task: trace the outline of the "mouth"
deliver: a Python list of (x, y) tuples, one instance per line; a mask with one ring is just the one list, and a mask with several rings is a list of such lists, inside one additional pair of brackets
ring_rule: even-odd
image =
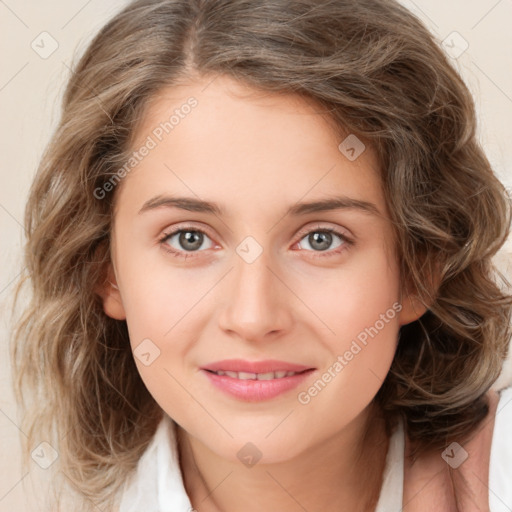
[(234, 373), (238, 374), (247, 379), (256, 378), (251, 375), (261, 375), (274, 374), (271, 378), (280, 378), (285, 377), (287, 373), (291, 372), (295, 373), (299, 373), (305, 370), (313, 369), (310, 366), (273, 359), (255, 361), (240, 359), (226, 359), (211, 363), (200, 368), (201, 369), (214, 372), (224, 372), (224, 375), (233, 376)]
[(206, 369), (204, 370), (216, 375), (221, 376), (226, 376), (233, 379), (244, 380), (254, 380), (267, 381), (277, 379), (282, 379), (288, 377), (294, 376), (300, 374), (311, 371), (312, 369), (303, 370), (299, 372), (282, 370), (273, 372), (259, 373), (247, 372), (225, 371), (220, 370), (216, 371)]
[(202, 373), (207, 377), (209, 383), (224, 394), (239, 401), (252, 402), (259, 402), (272, 399), (281, 395), (285, 395), (305, 381), (310, 375), (316, 371), (314, 368), (298, 371), (289, 371), (283, 370), (272, 372), (259, 373), (251, 372), (239, 372), (228, 370), (215, 370), (201, 369)]

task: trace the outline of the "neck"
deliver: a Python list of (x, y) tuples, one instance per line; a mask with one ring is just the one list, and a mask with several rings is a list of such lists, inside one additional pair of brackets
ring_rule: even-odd
[(300, 512), (318, 510), (325, 512), (345, 510), (366, 512), (374, 510), (379, 497), (388, 446), (388, 441), (382, 416), (373, 403), (341, 432), (312, 446), (293, 459), (273, 464), (256, 464), (249, 468), (221, 457), (177, 425), (177, 439), (184, 484), (193, 508), (202, 512), (258, 512), (262, 510), (277, 510), (289, 512)]

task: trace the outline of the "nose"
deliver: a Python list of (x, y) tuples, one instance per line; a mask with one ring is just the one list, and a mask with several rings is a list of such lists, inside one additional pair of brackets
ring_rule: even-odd
[(223, 306), (219, 320), (220, 328), (231, 334), (235, 333), (239, 337), (248, 341), (256, 341), (275, 338), (289, 331), (293, 322), (293, 315), (292, 310), (294, 297), (287, 284), (270, 260), (269, 251), (263, 250), (262, 254), (254, 261), (249, 263), (237, 254), (234, 255), (234, 267), (227, 277), (227, 282), (220, 292), (224, 295), (224, 300), (220, 301)]

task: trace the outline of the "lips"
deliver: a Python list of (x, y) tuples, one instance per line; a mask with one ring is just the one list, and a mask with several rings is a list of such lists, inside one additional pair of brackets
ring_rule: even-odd
[[(283, 371), (260, 373), (243, 372), (223, 371), (219, 371), (211, 372), (221, 376), (225, 375), (231, 378), (235, 378), (241, 380), (264, 380), (281, 379), (285, 377), (289, 377), (300, 373), (302, 372)], [(210, 372), (212, 370), (205, 370)]]
[[(213, 372), (235, 372), (239, 374), (266, 374), (273, 373), (283, 377), (288, 372), (300, 373), (306, 370), (314, 369), (313, 367), (304, 365), (277, 360), (250, 361), (239, 359), (229, 359), (215, 362), (201, 367), (201, 369)], [(285, 374), (281, 372), (286, 372)]]
[(252, 361), (237, 359), (231, 359), (214, 362), (200, 368), (204, 374), (213, 385), (224, 393), (239, 400), (253, 402), (272, 399), (293, 389), (315, 372), (315, 368), (299, 364), (276, 360)]

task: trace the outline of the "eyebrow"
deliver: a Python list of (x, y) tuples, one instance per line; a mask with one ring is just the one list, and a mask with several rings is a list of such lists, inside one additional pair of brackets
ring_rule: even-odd
[[(311, 202), (297, 203), (288, 208), (285, 215), (301, 216), (311, 213), (322, 212), (334, 210), (357, 210), (370, 215), (383, 216), (374, 203), (345, 196), (336, 196), (325, 199)], [(224, 209), (217, 203), (198, 199), (191, 197), (175, 197), (158, 195), (145, 202), (138, 213), (141, 214), (153, 210), (163, 208), (176, 208), (188, 211), (224, 216)]]

